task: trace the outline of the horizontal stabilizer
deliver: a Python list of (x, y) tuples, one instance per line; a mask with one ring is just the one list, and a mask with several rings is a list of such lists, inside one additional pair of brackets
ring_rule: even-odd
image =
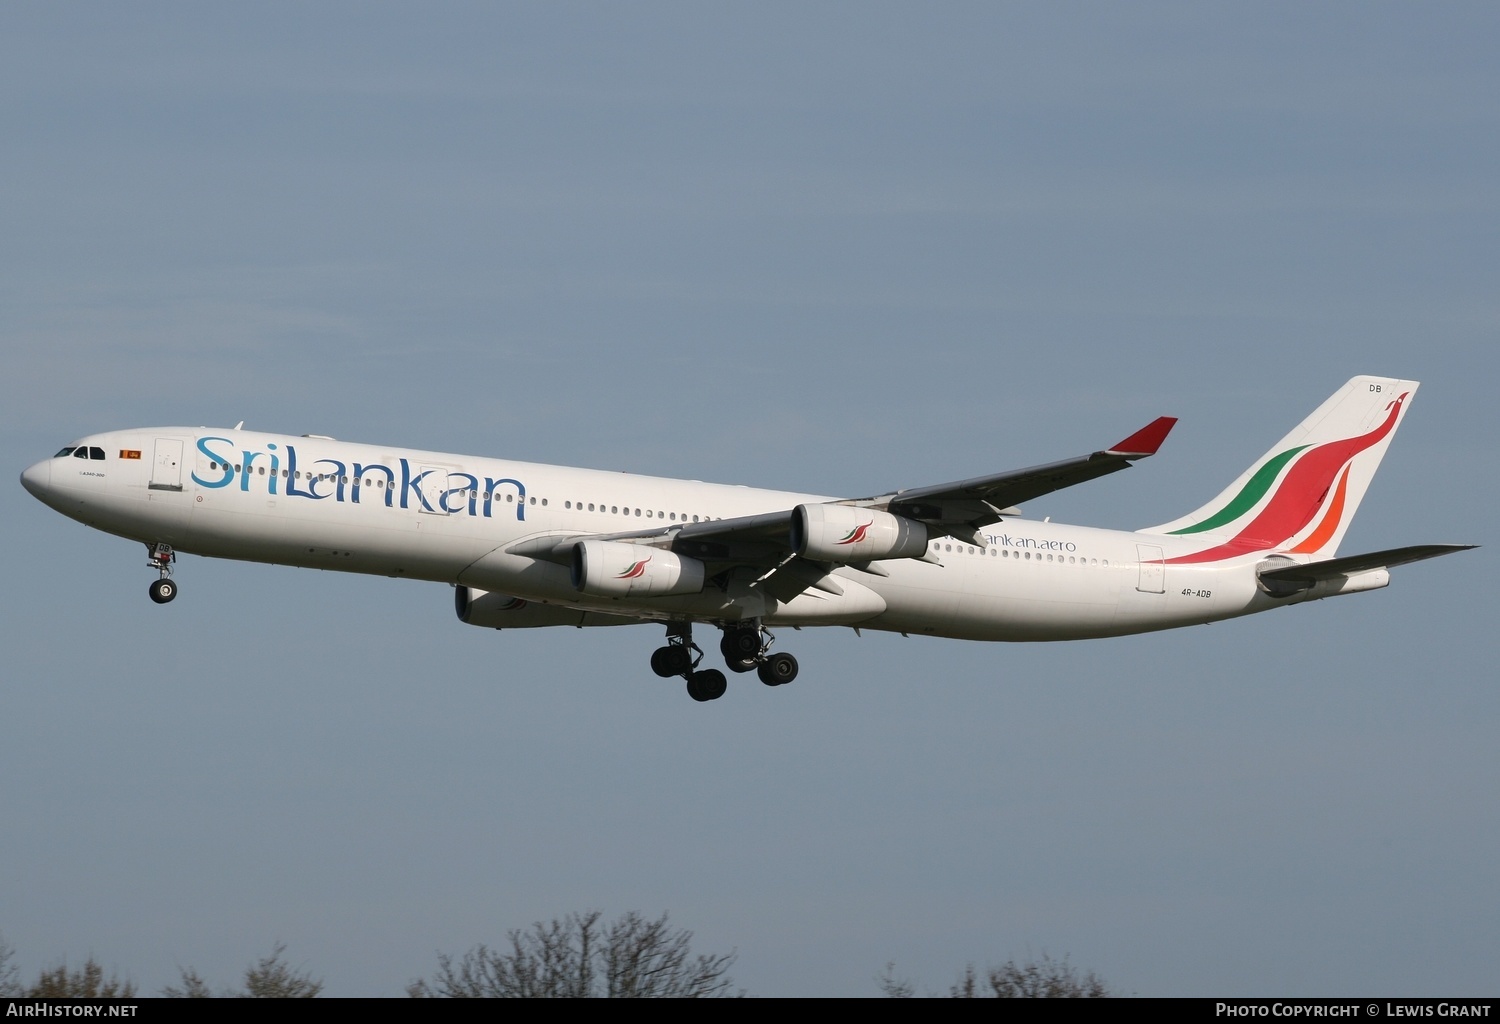
[(1386, 569), (1396, 566), (1474, 548), (1478, 545), (1449, 544), (1431, 544), (1406, 547), (1263, 570), (1258, 574), (1261, 581), (1279, 581), (1310, 584), (1377, 569)]

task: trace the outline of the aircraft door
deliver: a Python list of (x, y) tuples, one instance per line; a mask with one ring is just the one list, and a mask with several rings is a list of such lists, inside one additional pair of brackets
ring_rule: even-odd
[(155, 440), (154, 458), (149, 485), (149, 490), (182, 491), (182, 459), (183, 443), (180, 439), (159, 438)]
[(418, 471), (421, 476), (421, 491), (423, 500), (419, 507), (423, 513), (445, 516), (449, 514), (444, 498), (449, 488), (449, 469), (424, 465), (419, 467)]
[(1165, 569), (1164, 557), (1162, 548), (1155, 545), (1137, 544), (1139, 564), (1139, 577), (1137, 590), (1146, 593), (1164, 593), (1165, 589), (1164, 583)]

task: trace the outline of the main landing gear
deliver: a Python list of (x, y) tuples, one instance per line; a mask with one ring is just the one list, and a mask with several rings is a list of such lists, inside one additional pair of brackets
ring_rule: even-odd
[[(735, 672), (756, 671), (762, 682), (769, 686), (778, 686), (792, 681), (798, 674), (798, 663), (792, 655), (784, 653), (767, 654), (775, 638), (756, 622), (726, 625), (719, 647), (728, 668)], [(690, 622), (674, 622), (667, 625), (667, 644), (652, 653), (651, 668), (660, 677), (682, 676), (686, 680), (689, 696), (698, 701), (711, 701), (723, 696), (727, 689), (727, 679), (723, 673), (713, 669), (697, 670), (704, 653), (692, 640)]]
[(723, 673), (713, 669), (700, 671), (696, 668), (701, 662), (704, 653), (692, 642), (690, 622), (674, 622), (667, 625), (667, 644), (653, 652), (651, 659), (652, 670), (660, 677), (682, 676), (686, 681), (688, 694), (695, 700), (702, 702), (714, 700), (722, 696), (727, 690), (727, 680)]
[(728, 667), (735, 672), (756, 671), (761, 681), (768, 686), (777, 686), (794, 681), (798, 672), (798, 663), (792, 655), (785, 653), (769, 654), (769, 648), (774, 642), (774, 636), (756, 622), (725, 626), (720, 648)]
[(172, 570), (171, 566), (175, 559), (175, 552), (170, 545), (163, 543), (147, 544), (149, 561), (148, 566), (158, 570), (159, 578), (150, 584), (149, 595), (152, 601), (158, 604), (165, 604), (171, 602), (177, 594), (178, 586), (171, 578)]

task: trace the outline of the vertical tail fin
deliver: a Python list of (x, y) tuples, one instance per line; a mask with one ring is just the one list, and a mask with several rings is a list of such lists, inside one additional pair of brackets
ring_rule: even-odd
[(1185, 517), (1140, 532), (1184, 536), (1201, 536), (1207, 543), (1204, 551), (1171, 561), (1178, 562), (1212, 561), (1252, 551), (1275, 550), (1306, 554), (1321, 559), (1333, 556), (1419, 384), (1413, 381), (1359, 375), (1348, 382), (1209, 503)]

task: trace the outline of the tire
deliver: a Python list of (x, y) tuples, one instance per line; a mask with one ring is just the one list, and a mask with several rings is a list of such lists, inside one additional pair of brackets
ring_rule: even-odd
[(661, 664), (665, 671), (660, 673), (665, 676), (680, 676), (690, 671), (693, 665), (692, 652), (685, 646), (669, 645), (657, 650), (661, 655)]
[(754, 662), (761, 652), (762, 643), (759, 631), (746, 629), (726, 629), (720, 643), (721, 653), (727, 662)]
[(758, 675), (762, 682), (769, 686), (777, 686), (786, 684), (794, 680), (798, 673), (798, 663), (792, 655), (785, 653), (779, 653), (771, 656), (758, 666)]
[(689, 696), (696, 701), (703, 702), (715, 700), (723, 696), (727, 689), (727, 680), (723, 673), (712, 669), (694, 673), (688, 678), (687, 687)]
[(165, 604), (170, 602), (175, 598), (178, 589), (176, 584), (171, 579), (162, 578), (152, 582), (149, 588), (149, 594), (152, 601), (158, 604)]

